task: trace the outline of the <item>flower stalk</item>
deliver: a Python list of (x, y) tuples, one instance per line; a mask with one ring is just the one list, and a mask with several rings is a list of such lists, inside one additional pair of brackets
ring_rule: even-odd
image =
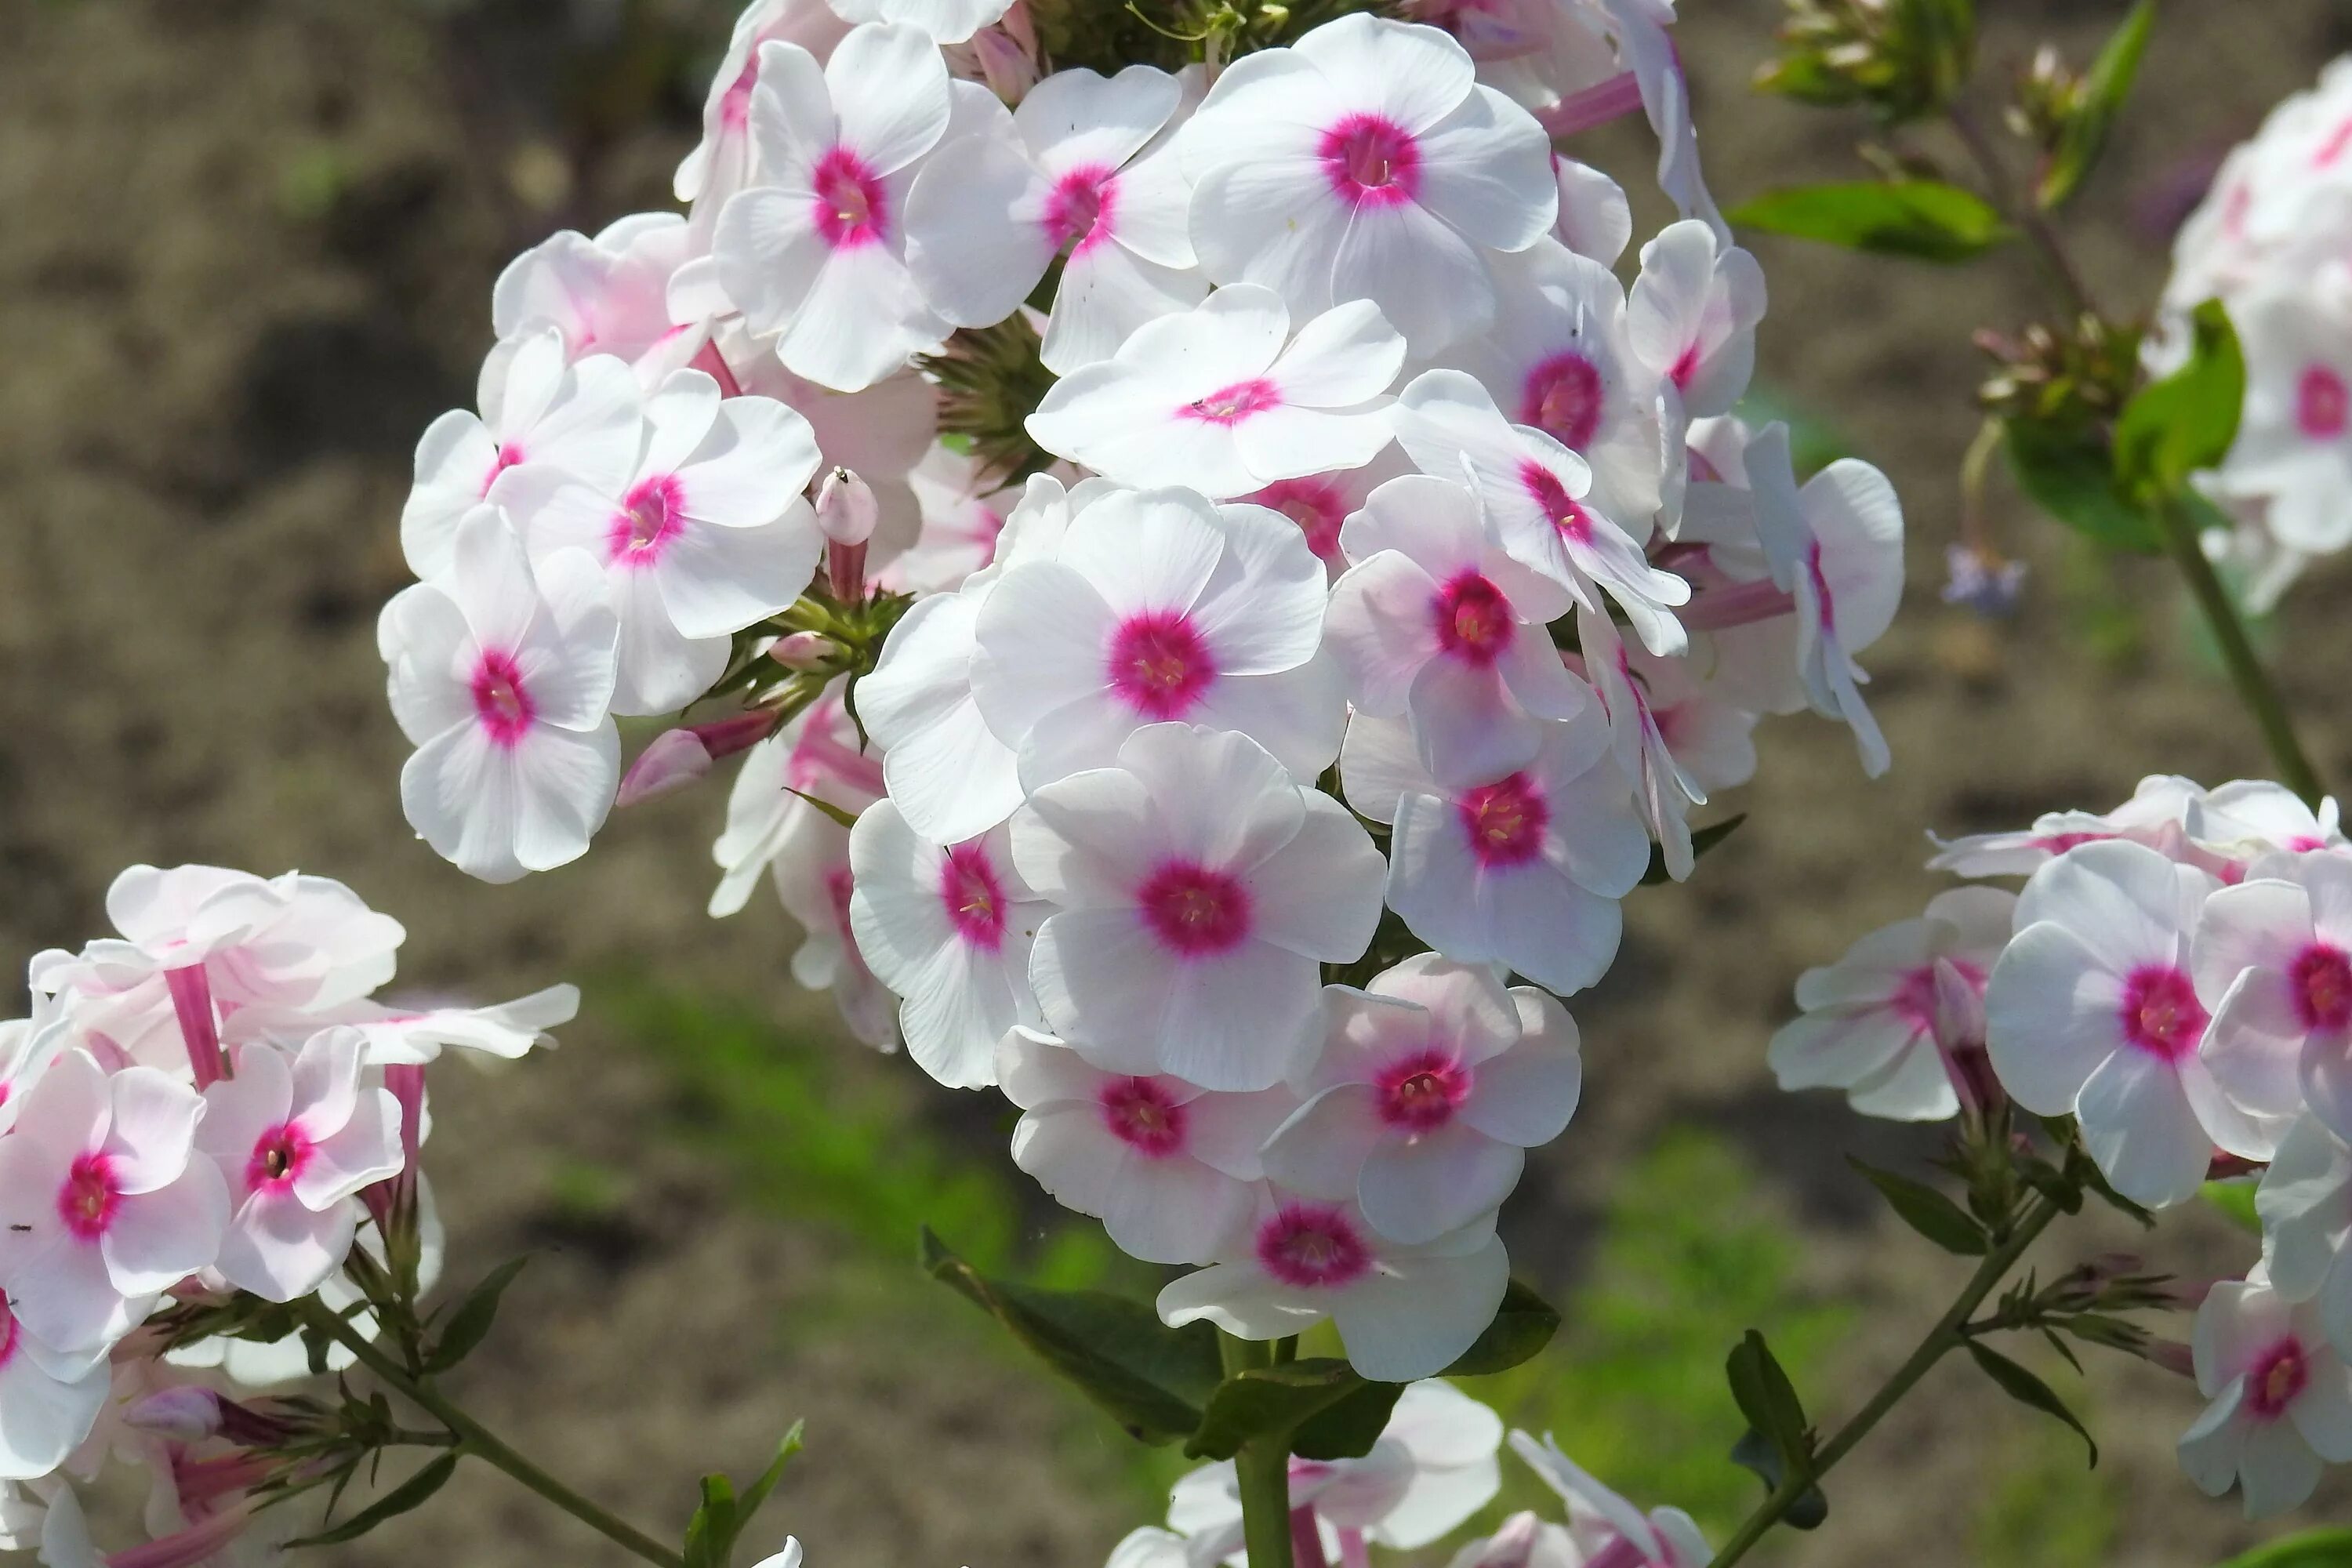
[[(1292, 1516), (1289, 1500), (1287, 1432), (1265, 1436), (1245, 1444), (1235, 1457), (1238, 1492), (1243, 1510), (1245, 1552), (1251, 1563), (1259, 1568), (1295, 1568)], [(1220, 1331), (1220, 1350), (1226, 1376), (1275, 1363), (1272, 1344), (1244, 1340)]]

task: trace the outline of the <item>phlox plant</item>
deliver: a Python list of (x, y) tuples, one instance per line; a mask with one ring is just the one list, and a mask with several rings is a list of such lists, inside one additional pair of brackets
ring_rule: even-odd
[[(752, 0), (719, 66), (672, 209), (547, 238), (499, 276), (476, 403), (425, 429), (398, 537), (414, 575), (378, 623), (409, 826), (464, 873), (502, 884), (586, 855), (612, 811), (731, 768), (709, 912), (733, 915), (766, 883), (805, 932), (790, 965), (861, 1040), (952, 1089), (1008, 1100), (1013, 1165), (1165, 1279), (1152, 1300), (992, 1278), (926, 1231), (920, 1262), (1135, 1436), (1205, 1462), (1175, 1484), (1166, 1517), (1104, 1547), (1113, 1568), (1327, 1568), (1438, 1550), (1498, 1493), (1506, 1448), (1558, 1501), (1451, 1549), (1459, 1568), (1728, 1568), (1770, 1531), (1826, 1522), (1832, 1468), (1950, 1352), (2013, 1396), (2082, 1430), (2062, 1395), (1997, 1345), (2017, 1333), (2133, 1354), (2195, 1379), (2179, 1455), (2191, 1481), (2262, 1516), (2297, 1505), (2352, 1447), (2352, 849), (2241, 622), (2224, 572), (2264, 600), (2352, 533), (2352, 76), (2340, 64), (2224, 169), (2151, 326), (2100, 313), (2054, 226), (2119, 113), (2153, 16), (2144, 2), (2087, 71), (2041, 58), (2009, 114), (2038, 166), (2025, 195), (1964, 105), (1975, 65), (1970, 0), (1798, 0), (1765, 86), (1874, 112), (1882, 134), (1948, 119), (1978, 167), (1768, 195), (1724, 214), (1707, 191), (1667, 0), (1239, 0), (1122, 9), (1104, 0)], [(1496, 1220), (1535, 1152), (1569, 1134), (1588, 1089), (1575, 999), (1610, 972), (1637, 889), (1702, 874), (1767, 715), (1830, 723), (1871, 777), (1894, 764), (1859, 663), (1898, 612), (1906, 521), (1885, 476), (1853, 458), (1801, 475), (1786, 425), (1743, 418), (1768, 294), (1739, 224), (1952, 264), (2021, 240), (2045, 260), (2069, 320), (2002, 341), (1970, 484), (1997, 447), (2054, 516), (2114, 549), (2168, 550), (2206, 613), (2284, 783), (2147, 779), (2128, 803), (1937, 844), (1959, 886), (1803, 978), (1767, 1059), (1785, 1089), (1842, 1090), (1860, 1114), (1953, 1124), (1947, 1186), (1864, 1168), (1904, 1222), (1978, 1267), (1948, 1313), (1852, 1419), (1822, 1428), (1760, 1332), (1727, 1349), (1727, 1380), (1764, 1499), (1720, 1546), (1670, 1500), (1633, 1500), (1448, 1382), (1527, 1363), (1560, 1320), (1512, 1270)], [(0, 1037), (0, 1540), (58, 1568), (184, 1568), (345, 1542), (426, 1500), (463, 1460), (486, 1462), (647, 1563), (726, 1568), (800, 1440), (751, 1483), (710, 1475), (679, 1546), (614, 1516), (489, 1433), (437, 1384), (488, 1337), (513, 1263), (436, 1303), (446, 1250), (421, 1161), (443, 1055), (529, 1056), (577, 1006), (568, 986), (489, 1007), (404, 1011), (383, 1000), (402, 930), (334, 881), (134, 866), (108, 895), (115, 934), (30, 961), (31, 1015)], [(2205, 1293), (2186, 1342), (2143, 1325), (2196, 1293), (2116, 1259), (2017, 1275), (2042, 1234), (2094, 1200), (2150, 1221), (2221, 1177), (2253, 1184), (2262, 1261)], [(1639, 243), (1622, 186), (1574, 156), (1584, 132), (1640, 113), (1673, 221)], [(101, 1548), (79, 1490), (117, 1463), (155, 1477), (146, 1540)], [(2023, 584), (1977, 537), (1956, 557), (1954, 595), (1991, 605)], [(619, 719), (670, 718), (624, 768)], [(402, 1480), (350, 1488), (397, 1448)]]

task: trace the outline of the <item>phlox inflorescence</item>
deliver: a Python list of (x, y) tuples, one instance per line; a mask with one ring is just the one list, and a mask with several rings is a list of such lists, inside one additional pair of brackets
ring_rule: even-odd
[[(1406, 1383), (1441, 1371), (1486, 1328), (1508, 1281), (1495, 1220), (1527, 1157), (1565, 1128), (1583, 1087), (1577, 1028), (1561, 1003), (1610, 969), (1628, 895), (1652, 869), (1691, 874), (1694, 813), (1752, 773), (1757, 718), (1807, 707), (1851, 726), (1871, 772), (1888, 761), (1854, 661), (1890, 620), (1901, 582), (1901, 511), (1875, 469), (1847, 460), (1799, 487), (1784, 428), (1741, 422), (1767, 290), (1706, 194), (1664, 0), (1364, 8), (1181, 60), (1055, 59), (1021, 5), (758, 0), (739, 22), (676, 189), (690, 207), (534, 247), (500, 280), (478, 413), (444, 416), (425, 438), (405, 528), (420, 582), (386, 609), (381, 640), (412, 758), (403, 795), (420, 836), (474, 875), (501, 880), (575, 858), (621, 803), (690, 783), (738, 752), (711, 912), (740, 910), (763, 875), (806, 933), (793, 973), (835, 996), (853, 1034), (956, 1088), (1001, 1087), (1021, 1108), (1015, 1162), (1139, 1258), (1202, 1267), (1167, 1288), (1162, 1315), (1270, 1339), (1328, 1319), (1365, 1374)], [(1637, 247), (1624, 191), (1557, 142), (1636, 110), (1650, 117), (1675, 220)], [(612, 718), (698, 710), (620, 773)]]
[[(38, 1542), (48, 1562), (101, 1563), (73, 1492), (111, 1462), (132, 1461), (153, 1471), (152, 1542), (110, 1560), (189, 1564), (282, 1540), (300, 1528), (296, 1511), (258, 1511), (329, 1455), (310, 1443), (332, 1426), (325, 1406), (303, 1415), (266, 1391), (314, 1367), (283, 1305), (311, 1299), (371, 1336), (377, 1321), (362, 1284), (397, 1270), (422, 1290), (437, 1276), (441, 1242), (418, 1152), (428, 1131), (426, 1067), (451, 1051), (509, 1060), (550, 1041), (546, 1030), (572, 1017), (578, 992), (565, 984), (487, 1008), (385, 998), (404, 931), (338, 881), (292, 872), (268, 879), (210, 866), (141, 867), (121, 872), (105, 900), (114, 933), (29, 962), (30, 1017), (0, 1026), (0, 1547)], [(350, 1365), (349, 1352), (333, 1346), (328, 1364)]]

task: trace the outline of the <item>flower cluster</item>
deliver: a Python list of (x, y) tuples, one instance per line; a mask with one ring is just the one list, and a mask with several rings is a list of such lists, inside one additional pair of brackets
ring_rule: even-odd
[[(742, 16), (677, 192), (691, 208), (548, 240), (499, 279), (479, 415), (445, 415), (423, 445), (404, 536), (421, 577), (383, 617), (394, 708), (418, 749), (403, 781), (411, 820), (436, 849), (495, 879), (577, 856), (610, 806), (690, 779), (740, 751), (711, 912), (740, 910), (764, 872), (806, 933), (793, 973), (835, 994), (852, 1032), (956, 1088), (1000, 1087), (1021, 1109), (1016, 1163), (1142, 1259), (1207, 1266), (1167, 1288), (1161, 1313), (1266, 1340), (1330, 1318), (1366, 1375), (1405, 1382), (1444, 1367), (1490, 1321), (1507, 1280), (1494, 1216), (1532, 1149), (1561, 1132), (1581, 1089), (1576, 1028), (1558, 1000), (1598, 981), (1618, 948), (1622, 900), (1652, 867), (1691, 872), (1691, 810), (1751, 774), (1757, 718), (1807, 708), (1849, 724), (1869, 772), (1888, 763), (1855, 659), (1887, 626), (1901, 589), (1901, 510), (1876, 469), (1843, 460), (1799, 486), (1785, 428), (1740, 423), (1765, 287), (1706, 196), (1662, 0), (1422, 6), (1423, 22), (1353, 11), (1218, 65), (1097, 70), (1048, 58), (1023, 6), (760, 0)], [(1624, 193), (1552, 139), (1640, 107), (1660, 132), (1662, 184), (1685, 215), (1643, 247), (1630, 288), (1612, 269), (1633, 238)], [(611, 716), (662, 713), (709, 697), (733, 710), (658, 736), (622, 779)]]
[(1931, 865), (1971, 878), (2024, 878), (2021, 892), (1975, 884), (1938, 895), (1921, 917), (1865, 936), (1836, 965), (1806, 973), (1797, 993), (1805, 1015), (1774, 1038), (1769, 1058), (1783, 1088), (1839, 1087), (1865, 1113), (1923, 1121), (2009, 1102), (2043, 1118), (2072, 1118), (2105, 1179), (2127, 1201), (2156, 1209), (2195, 1196), (2211, 1176), (2258, 1168), (2263, 1259), (2245, 1280), (2214, 1287), (2198, 1314), (2191, 1362), (2200, 1390), (2213, 1403), (2180, 1444), (2184, 1468), (2214, 1496), (2240, 1484), (2250, 1515), (2281, 1512), (2310, 1496), (2325, 1461), (2352, 1461), (2352, 855), (2331, 800), (2315, 810), (2275, 784), (2241, 781), (2207, 790), (2181, 777), (2152, 776), (2113, 812), (2047, 815), (2027, 828), (1945, 842)]
[(2316, 88), (2276, 105), (2254, 137), (2231, 153), (2205, 200), (2181, 231), (2151, 357), (2163, 363), (2185, 351), (2189, 311), (2216, 298), (2225, 304), (2242, 343), (2248, 374), (2242, 424), (2228, 458), (2205, 481), (2206, 493), (2229, 514), (2236, 528), (2208, 542), (2242, 566), (2256, 604), (2272, 603), (2314, 557), (2335, 553), (2352, 542), (2352, 517), (2340, 500), (2352, 481), (2352, 59), (2339, 59), (2326, 68)]
[(115, 934), (30, 961), (31, 1017), (0, 1026), (0, 1549), (38, 1543), (55, 1568), (98, 1564), (70, 1485), (124, 1458), (153, 1472), (155, 1542), (136, 1561), (163, 1565), (206, 1561), (250, 1527), (259, 1503), (326, 1477), (325, 1455), (305, 1473), (268, 1458), (299, 1446), (325, 1418), (309, 1404), (232, 1399), (219, 1388), (278, 1383), (312, 1366), (284, 1305), (314, 1297), (341, 1313), (369, 1299), (365, 1281), (396, 1270), (419, 1288), (438, 1269), (437, 1228), (416, 1157), (425, 1132), (425, 1068), (448, 1049), (516, 1058), (574, 1013), (576, 992), (562, 985), (496, 1007), (395, 1006), (375, 997), (392, 979), (404, 929), (334, 880), (292, 873), (269, 879), (206, 866), (133, 867), (116, 879), (106, 899)]
[[(1351, 1459), (1291, 1458), (1288, 1470), (1293, 1536), (1304, 1561), (1361, 1565), (1370, 1547), (1412, 1552), (1444, 1539), (1493, 1500), (1500, 1489), (1504, 1423), (1492, 1410), (1443, 1381), (1410, 1384), (1370, 1452)], [(1565, 1504), (1564, 1523), (1528, 1511), (1511, 1515), (1494, 1534), (1467, 1542), (1452, 1558), (1454, 1568), (1567, 1568), (1605, 1563), (1616, 1568), (1702, 1568), (1713, 1553), (1694, 1521), (1680, 1509), (1661, 1508), (1646, 1514), (1575, 1464), (1550, 1440), (1513, 1430), (1507, 1445)], [(1235, 1559), (1243, 1548), (1243, 1516), (1234, 1464), (1229, 1459), (1190, 1472), (1173, 1487), (1166, 1527), (1139, 1527), (1116, 1545), (1106, 1568), (1206, 1568)]]

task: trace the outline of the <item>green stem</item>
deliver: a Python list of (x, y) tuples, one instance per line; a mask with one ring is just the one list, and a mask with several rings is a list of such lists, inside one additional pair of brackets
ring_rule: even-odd
[(2024, 235), (2036, 258), (2074, 316), (2101, 315), (2088, 285), (2045, 215), (2029, 199), (2021, 202), (2012, 197), (2008, 175), (1991, 143), (1969, 110), (1956, 103), (1947, 110), (1947, 119), (1976, 163), (1994, 205), (2008, 215)]
[(1918, 1345), (1866, 1404), (1817, 1450), (1809, 1468), (1789, 1476), (1746, 1521), (1712, 1560), (1708, 1568), (1728, 1568), (1747, 1554), (1800, 1498), (1851, 1451), (1947, 1352), (1962, 1346), (1966, 1323), (2061, 1210), (2045, 1198), (2036, 1198), (2007, 1236), (1988, 1253), (1958, 1297)]
[(427, 1381), (411, 1375), (402, 1365), (314, 1298), (303, 1302), (300, 1310), (307, 1324), (350, 1350), (358, 1363), (419, 1408), (435, 1417), (460, 1440), (462, 1449), (487, 1461), (521, 1485), (644, 1560), (665, 1568), (683, 1568), (683, 1558), (555, 1479), (436, 1392)]
[(2212, 631), (2232, 682), (2259, 725), (2279, 771), (2281, 782), (2315, 808), (2326, 792), (2317, 772), (2302, 746), (2285, 704), (2254, 647), (2235, 606), (2204, 553), (2192, 522), (2179, 506), (2158, 502), (2152, 514), (2167, 550), (2183, 576)]
[[(1244, 1513), (1244, 1551), (1253, 1568), (1293, 1568), (1286, 1435), (1247, 1442), (1235, 1457), (1238, 1492)], [(1271, 1343), (1247, 1341), (1220, 1331), (1221, 1356), (1226, 1375), (1275, 1363), (1276, 1349)]]

